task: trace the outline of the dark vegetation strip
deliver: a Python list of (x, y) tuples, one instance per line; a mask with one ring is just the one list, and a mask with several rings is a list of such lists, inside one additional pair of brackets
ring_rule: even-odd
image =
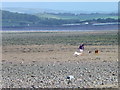
[(118, 37), (117, 32), (105, 33), (99, 32), (101, 33), (89, 33), (73, 32), (23, 32), (21, 33), (3, 33), (2, 36), (2, 43), (3, 47), (5, 45), (36, 45), (53, 44), (57, 44), (74, 45), (78, 45), (80, 43), (84, 43), (88, 45), (117, 45), (118, 43)]

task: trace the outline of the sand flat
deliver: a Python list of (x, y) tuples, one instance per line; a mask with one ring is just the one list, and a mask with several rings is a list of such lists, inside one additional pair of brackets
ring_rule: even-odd
[[(58, 59), (62, 61), (66, 60), (66, 61), (70, 59), (70, 60), (86, 58), (86, 59), (92, 57), (97, 57), (97, 56), (104, 59), (104, 58), (108, 59), (107, 58), (111, 57), (111, 60), (117, 60), (118, 56), (117, 54), (118, 52), (118, 46), (109, 46), (111, 45), (107, 46), (85, 46), (85, 50), (83, 55), (81, 56), (75, 57), (73, 56), (74, 52), (80, 50), (77, 50), (77, 46), (63, 45), (22, 45), (24, 46), (20, 45), (17, 45), (13, 46), (4, 46), (3, 49), (3, 55), (2, 55), (5, 60), (11, 59), (11, 60), (15, 58), (15, 57), (18, 58), (18, 61), (21, 61), (22, 58), (26, 60), (26, 61), (30, 61), (34, 60), (43, 61), (41, 60), (46, 61), (46, 60), (53, 61), (54, 61), (54, 58)], [(95, 54), (95, 52), (94, 52), (97, 48), (99, 50), (99, 54)], [(89, 54), (87, 51), (89, 50), (93, 52), (91, 53)]]

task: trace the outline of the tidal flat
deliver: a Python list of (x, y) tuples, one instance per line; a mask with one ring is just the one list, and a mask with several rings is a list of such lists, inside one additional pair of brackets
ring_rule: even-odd
[[(5, 88), (111, 88), (118, 88), (118, 35), (117, 31), (112, 30), (114, 31), (87, 31), (89, 32), (76, 31), (64, 32), (66, 31), (58, 32), (3, 32), (2, 35), (2, 87)], [(81, 43), (85, 43), (85, 49), (82, 55), (78, 56), (77, 57), (73, 55), (75, 51), (79, 51), (78, 48)], [(69, 80), (65, 77), (69, 76), (70, 75), (74, 76), (74, 80), (72, 80), (69, 84)], [(95, 50), (99, 50), (99, 53), (95, 54)], [(92, 51), (89, 54), (88, 51)]]

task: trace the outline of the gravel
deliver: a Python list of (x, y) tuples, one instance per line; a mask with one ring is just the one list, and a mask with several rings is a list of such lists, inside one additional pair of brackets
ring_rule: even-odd
[[(79, 61), (75, 60), (74, 61), (70, 60), (66, 61), (59, 61), (49, 62), (41, 61), (43, 62), (37, 61), (33, 61), (29, 63), (23, 63), (25, 62), (20, 63), (12, 62), (8, 62), (7, 60), (3, 60), (2, 63), (2, 87), (5, 88), (88, 88), (104, 87), (117, 87), (118, 85), (118, 63), (117, 61), (107, 60), (103, 60), (96, 58), (92, 58), (94, 59), (86, 59), (88, 60), (83, 59)], [(67, 80), (66, 77), (70, 75), (72, 75), (75, 79), (71, 81)]]

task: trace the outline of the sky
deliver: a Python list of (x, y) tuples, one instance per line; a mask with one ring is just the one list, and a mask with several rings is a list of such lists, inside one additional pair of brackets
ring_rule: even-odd
[[(14, 1), (19, 2), (44, 2), (42, 1), (47, 2), (83, 2), (83, 0), (0, 0), (3, 2), (16, 2)], [(119, 0), (84, 0), (84, 2), (119, 2)]]
[(60, 10), (75, 11), (79, 10), (80, 12), (80, 10), (83, 11), (98, 11), (109, 12), (113, 12), (118, 10), (118, 2), (2, 2), (2, 6), (3, 8), (6, 7), (13, 7), (28, 8), (38, 8), (45, 9)]

